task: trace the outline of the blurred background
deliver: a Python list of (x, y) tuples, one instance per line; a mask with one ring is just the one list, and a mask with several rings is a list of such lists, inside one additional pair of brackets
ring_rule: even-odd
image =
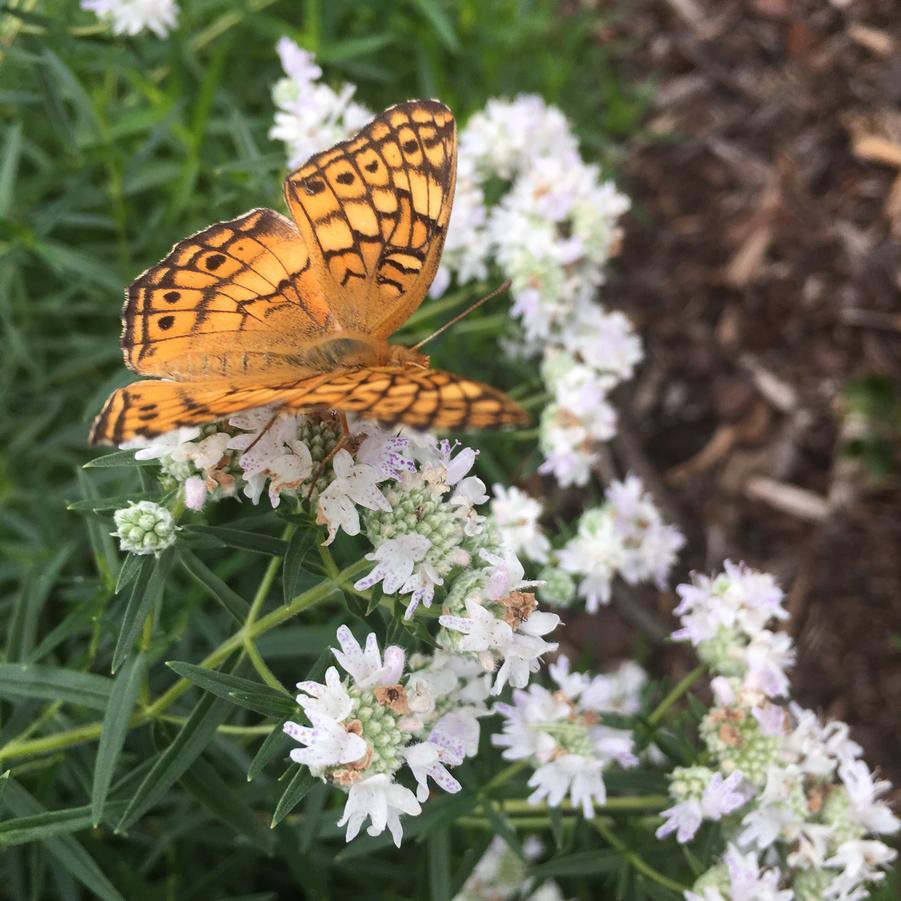
[[(285, 34), (315, 53), (329, 80), (354, 82), (359, 100), (376, 110), (411, 96), (438, 96), (463, 120), (492, 97), (536, 91), (571, 117), (587, 158), (598, 160), (633, 202), (622, 251), (603, 290), (604, 303), (634, 320), (647, 356), (637, 377), (619, 392), (621, 426), (608, 459), (639, 474), (690, 540), (676, 574), (717, 569), (728, 556), (774, 572), (786, 588), (800, 657), (793, 683), (798, 701), (849, 722), (870, 763), (901, 785), (901, 482), (901, 244), (901, 26), (896, 5), (875, 0), (610, 0), (298, 2), (194, 0), (182, 3), (178, 28), (169, 39), (115, 39), (75, 2), (14, 0), (0, 11), (0, 395), (0, 614), (7, 623), (7, 660), (34, 643), (42, 615), (76, 633), (105, 602), (90, 543), (108, 540), (65, 505), (82, 496), (87, 426), (109, 390), (127, 380), (117, 345), (122, 287), (190, 231), (256, 206), (279, 206), (284, 151), (267, 137), (274, 113), (269, 89), (281, 73), (274, 43)], [(656, 675), (680, 675), (688, 663), (661, 639), (671, 628), (671, 595), (638, 594), (567, 631), (596, 662), (637, 652)], [(584, 498), (536, 478), (524, 464), (519, 481), (562, 514), (580, 509)]]

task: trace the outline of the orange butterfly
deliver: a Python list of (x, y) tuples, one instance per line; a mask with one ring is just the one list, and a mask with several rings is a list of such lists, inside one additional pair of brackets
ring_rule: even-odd
[(294, 222), (269, 209), (256, 209), (232, 221), (218, 223), (178, 243), (162, 262), (146, 271), (129, 287), (123, 311), (122, 347), (127, 367), (157, 380), (139, 381), (113, 392), (92, 425), (90, 442), (118, 444), (138, 436), (152, 437), (180, 426), (203, 424), (240, 411), (271, 404), (292, 412), (328, 409), (357, 412), (388, 424), (403, 423), (418, 428), (484, 427), (525, 422), (528, 414), (502, 392), (455, 374), (428, 368), (428, 357), (387, 341), (422, 302), (437, 270), (452, 206), (456, 171), (456, 129), (451, 111), (438, 101), (412, 101), (387, 109), (355, 137), (313, 157), (285, 180), (285, 194)]

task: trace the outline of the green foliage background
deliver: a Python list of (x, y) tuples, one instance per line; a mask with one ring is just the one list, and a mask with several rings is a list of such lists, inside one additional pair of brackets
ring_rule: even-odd
[[(536, 91), (571, 115), (587, 152), (610, 163), (617, 141), (636, 126), (642, 99), (615, 79), (596, 8), (546, 0), (392, 0), (308, 2), (183, 0), (178, 30), (168, 38), (118, 39), (74, 2), (15, 0), (0, 9), (0, 397), (0, 768), (10, 771), (0, 782), (0, 898), (190, 899), (312, 897), (451, 898), (496, 832), (517, 847), (524, 830), (512, 827), (504, 808), (524, 798), (523, 780), (487, 751), (459, 771), (465, 792), (431, 801), (424, 815), (405, 824), (405, 846), (397, 853), (386, 836), (344, 845), (336, 794), (284, 765), (287, 744), (275, 726), (295, 709), (283, 686), (322, 674), (337, 623), (349, 619), (410, 645), (375, 598), (346, 590), (360, 568), (361, 544), (339, 539), (332, 554), (316, 552), (309, 523), (229, 502), (203, 522), (187, 519), (177, 553), (123, 563), (111, 537), (111, 511), (127, 498), (159, 496), (150, 468), (101, 465), (85, 470), (87, 425), (110, 390), (129, 381), (117, 345), (123, 287), (189, 232), (257, 206), (281, 208), (282, 148), (267, 139), (273, 113), (269, 89), (281, 72), (273, 45), (286, 33), (317, 54), (330, 80), (355, 82), (360, 100), (376, 110), (412, 96), (439, 96), (464, 120), (491, 96)], [(676, 898), (674, 888), (705, 868), (716, 847), (696, 859), (655, 843), (640, 815), (659, 809), (665, 780), (648, 774), (613, 777), (611, 791), (640, 798), (594, 824), (560, 814), (538, 823), (552, 851), (535, 875), (558, 878), (569, 897)], [(479, 314), (434, 348), (437, 361), (525, 393), (538, 389), (533, 375), (496, 363), (496, 341), (508, 321), (497, 310)], [(482, 439), (482, 478), (509, 482), (535, 469), (528, 435)], [(676, 762), (689, 760), (695, 707), (660, 729), (656, 720), (645, 723), (644, 741), (655, 740)], [(405, 337), (423, 336), (447, 316), (447, 307), (425, 306)], [(662, 879), (649, 877), (640, 858), (650, 847)]]
[[(404, 850), (390, 850), (385, 836), (344, 846), (335, 793), (309, 784), (283, 763), (287, 745), (262, 739), (294, 707), (289, 695), (263, 684), (246, 663), (248, 633), (274, 684), (290, 685), (323, 664), (337, 622), (367, 613), (367, 602), (320, 585), (329, 567), (359, 567), (360, 547), (339, 542), (330, 561), (312, 552), (304, 524), (285, 542), (282, 520), (246, 505), (213, 512), (212, 531), (188, 522), (178, 554), (124, 565), (111, 537), (110, 511), (125, 497), (158, 496), (151, 469), (107, 467), (84, 470), (87, 427), (109, 390), (129, 380), (117, 347), (123, 287), (187, 233), (257, 206), (282, 207), (283, 148), (267, 138), (273, 114), (269, 87), (282, 74), (273, 46), (286, 33), (317, 54), (330, 80), (355, 82), (360, 100), (376, 110), (412, 96), (440, 96), (463, 120), (490, 96), (536, 90), (574, 116), (587, 147), (606, 154), (617, 131), (629, 128), (638, 106), (611, 78), (607, 48), (596, 37), (600, 19), (544, 0), (309, 2), (191, 0), (182, 2), (178, 30), (168, 38), (118, 39), (74, 2), (15, 1), (0, 10), (0, 319), (2, 323), (0, 449), (0, 767), (10, 770), (0, 796), (0, 898), (105, 898), (346, 897), (448, 898), (460, 884), (491, 837), (484, 817), (500, 817), (490, 800), (480, 827), (450, 829), (456, 816), (480, 810), (476, 792), (430, 804), (430, 815), (408, 826)], [(491, 373), (496, 338), (506, 323), (496, 310), (466, 325), (466, 340), (436, 346), (437, 358), (510, 387), (527, 374)], [(507, 438), (484, 443), (482, 477), (509, 481), (529, 467), (528, 453)], [(604, 856), (575, 866), (586, 891), (590, 874), (620, 868), (627, 886), (632, 869)], [(461, 778), (474, 787), (488, 785), (498, 762), (480, 757)], [(311, 600), (328, 593), (327, 603), (269, 632), (265, 625)], [(448, 315), (425, 309), (409, 334), (424, 334)], [(384, 638), (391, 618), (368, 618)], [(576, 835), (565, 827), (570, 852)]]

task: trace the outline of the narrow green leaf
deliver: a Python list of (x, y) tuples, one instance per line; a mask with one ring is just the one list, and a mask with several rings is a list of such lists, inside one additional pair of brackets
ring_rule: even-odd
[[(90, 808), (86, 805), (78, 807), (61, 809), (17, 817), (0, 822), (0, 848), (38, 841), (45, 841), (49, 838), (90, 828), (93, 826)], [(117, 802), (120, 810), (124, 810), (125, 802)]]
[(430, 893), (431, 901), (450, 901), (450, 846), (448, 829), (444, 827), (431, 833), (427, 841), (427, 847)]
[(100, 710), (106, 709), (112, 689), (112, 680), (100, 675), (36, 664), (0, 663), (0, 695), (7, 696), (11, 695), (49, 700), (58, 700)]
[(211, 570), (192, 552), (186, 548), (180, 548), (179, 553), (179, 561), (187, 572), (196, 580), (205, 587), (212, 597), (217, 600), (238, 623), (243, 625), (251, 606), (244, 599)]
[(205, 535), (211, 535), (220, 540), (227, 546), (272, 556), (283, 556), (286, 552), (288, 545), (284, 540), (267, 535), (226, 527), (197, 524), (189, 527), (189, 531), (199, 532)]
[(258, 691), (251, 692), (233, 691), (228, 693), (228, 698), (238, 705), (256, 712), (264, 716), (275, 718), (279, 718), (293, 715), (298, 705), (287, 696), (275, 695)]
[(3, 156), (0, 166), (0, 217), (7, 217), (13, 207), (14, 190), (22, 145), (23, 126), (21, 120), (11, 124), (6, 131)]
[(524, 854), (522, 846), (516, 831), (509, 823), (507, 819), (500, 811), (493, 801), (486, 799), (482, 799), (481, 806), (492, 826), (495, 834), (500, 835), (511, 849), (523, 860)]
[(296, 704), (289, 694), (280, 692), (264, 683), (246, 679), (218, 671), (208, 669), (185, 662), (171, 661), (165, 664), (180, 676), (189, 680), (202, 689), (216, 696), (253, 709), (258, 709), (253, 704), (262, 706), (267, 704), (278, 711), (275, 713), (265, 712), (264, 715), (278, 717), (292, 714), (296, 709)]
[(105, 714), (95, 763), (91, 802), (91, 822), (96, 826), (101, 820), (113, 775), (129, 728), (129, 723), (142, 679), (147, 667), (147, 656), (142, 652), (129, 658), (116, 676)]
[(148, 557), (132, 554), (127, 554), (122, 564), (115, 588), (115, 595), (121, 593), (142, 571), (144, 563), (148, 561)]
[(116, 828), (116, 832), (125, 832), (162, 798), (169, 789), (189, 768), (213, 738), (218, 727), (227, 717), (230, 707), (226, 700), (208, 694), (203, 696), (174, 740), (162, 753), (159, 759), (138, 788)]
[(272, 817), (271, 828), (275, 828), (297, 805), (306, 795), (316, 783), (317, 779), (306, 766), (298, 766), (297, 770), (289, 782), (277, 805)]
[(138, 493), (127, 496), (91, 498), (68, 502), (65, 508), (72, 512), (82, 513), (101, 512), (116, 510), (128, 506), (128, 502), (149, 499), (147, 495)]
[(279, 722), (261, 744), (248, 769), (247, 776), (248, 781), (252, 781), (273, 759), (286, 757), (289, 749), (292, 745), (292, 741), (283, 731), (283, 726), (287, 718)]
[(96, 468), (129, 467), (159, 466), (159, 461), (155, 459), (145, 460), (139, 460), (135, 459), (135, 451), (131, 450), (118, 450), (90, 460), (82, 465), (84, 469)]
[(460, 51), (460, 43), (453, 25), (442, 7), (434, 0), (413, 0), (413, 5), (418, 8), (422, 15), (432, 27), (441, 42), (454, 54)]
[(131, 593), (122, 620), (119, 634), (112, 660), (112, 672), (116, 673), (121, 665), (132, 651), (136, 639), (152, 607), (162, 595), (167, 577), (175, 560), (173, 548), (168, 548), (158, 557), (147, 556), (142, 563), (140, 572), (134, 580)]
[[(66, 871), (88, 888), (93, 895), (106, 901), (124, 901), (123, 898), (79, 842), (69, 835), (58, 835), (46, 839), (43, 844), (50, 853)], [(3, 797), (3, 801), (16, 817), (34, 816), (46, 812), (45, 808), (24, 788), (14, 780), (10, 779)]]
[(530, 875), (536, 880), (552, 877), (590, 875), (613, 872), (617, 869), (622, 860), (620, 852), (615, 849), (607, 848), (593, 850), (557, 857), (531, 868)]
[[(85, 523), (97, 567), (105, 586), (112, 588), (117, 582), (121, 565), (119, 556), (107, 525), (91, 517), (87, 517)], [(94, 498), (98, 495), (91, 481), (82, 470), (77, 470), (77, 477), (82, 495), (86, 498)]]
[(305, 590), (311, 586), (310, 581), (311, 574), (317, 583), (320, 578), (310, 573), (306, 566), (307, 560), (311, 554), (315, 552), (318, 538), (316, 531), (312, 529), (298, 529), (291, 537), (283, 562), (283, 570), (282, 577), (284, 602), (287, 604)]
[(205, 806), (217, 817), (227, 824), (237, 833), (245, 836), (254, 844), (268, 853), (273, 846), (273, 837), (271, 832), (264, 829), (253, 810), (242, 800), (237, 791), (227, 784), (219, 774), (217, 770), (202, 758), (198, 758), (181, 777), (181, 783)]

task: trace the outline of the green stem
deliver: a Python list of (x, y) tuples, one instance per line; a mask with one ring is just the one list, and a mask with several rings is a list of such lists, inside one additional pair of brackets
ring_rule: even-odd
[(246, 638), (244, 642), (244, 649), (254, 669), (267, 685), (283, 693), (287, 693), (285, 688), (271, 670), (262, 657), (256, 645), (253, 640)]
[(507, 767), (495, 776), (483, 787), (479, 793), (483, 797), (487, 797), (493, 791), (513, 778), (528, 767), (528, 762), (524, 760), (519, 760)]
[(679, 681), (649, 716), (648, 723), (653, 727), (659, 724), (667, 712), (705, 673), (707, 668), (703, 665), (699, 665)]
[(624, 859), (638, 872), (655, 882), (680, 894), (684, 893), (689, 887), (669, 878), (648, 864), (615, 835), (609, 827), (600, 818), (592, 821), (594, 827), (609, 845), (621, 853)]
[[(269, 562), (253, 599), (245, 622), (242, 631), (247, 632), (256, 620), (282, 564), (282, 557), (272, 557)], [(282, 540), (289, 541), (297, 527), (289, 522), (283, 531)]]
[[(657, 810), (671, 805), (672, 799), (665, 795), (650, 795), (648, 796), (624, 796), (608, 798), (604, 804), (594, 806), (598, 811), (634, 811)], [(546, 801), (534, 805), (526, 800), (508, 799), (498, 803), (504, 813), (516, 815), (521, 813), (528, 814), (546, 813), (550, 809)], [(556, 808), (564, 812), (580, 812), (582, 807), (572, 805), (569, 801), (565, 801)]]
[[(354, 579), (371, 566), (371, 562), (362, 558), (339, 572), (335, 581), (326, 580), (295, 598), (288, 604), (278, 608), (253, 623), (247, 630), (243, 628), (224, 641), (199, 664), (202, 668), (211, 669), (221, 664), (236, 651), (242, 649), (246, 639), (255, 639), (325, 599), (333, 592), (337, 584)], [(99, 738), (102, 722), (93, 722), (73, 729), (37, 739), (19, 742), (13, 741), (0, 750), (0, 761), (37, 755), (65, 748)], [(129, 722), (130, 727), (138, 726), (160, 715), (188, 690), (192, 684), (190, 680), (181, 678), (149, 706), (133, 715)]]

